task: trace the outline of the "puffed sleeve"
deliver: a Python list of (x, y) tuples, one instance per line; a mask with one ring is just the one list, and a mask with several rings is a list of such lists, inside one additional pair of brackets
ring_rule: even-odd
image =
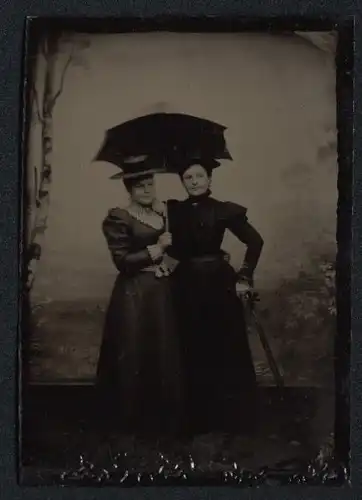
[(113, 262), (118, 270), (123, 273), (133, 273), (153, 264), (161, 262), (162, 258), (162, 252), (157, 249), (157, 245), (152, 245), (152, 248), (144, 247), (146, 248), (136, 251), (132, 251), (131, 244), (132, 237), (130, 224), (125, 212), (119, 208), (115, 208), (110, 210), (107, 216), (104, 220), (102, 226), (103, 233), (107, 241)]
[(228, 202), (223, 204), (223, 217), (225, 218), (226, 226), (241, 242), (245, 244), (247, 248), (245, 254), (244, 261), (238, 274), (239, 278), (252, 282), (254, 272), (260, 257), (264, 242), (258, 231), (249, 223), (247, 216), (247, 209), (240, 205)]

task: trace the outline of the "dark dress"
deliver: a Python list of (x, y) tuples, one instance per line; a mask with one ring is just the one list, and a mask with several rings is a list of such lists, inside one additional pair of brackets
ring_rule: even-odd
[(154, 245), (164, 229), (158, 230), (143, 223), (133, 217), (125, 210), (117, 208), (110, 211), (103, 224), (103, 229), (113, 261), (119, 272), (108, 307), (98, 366), (97, 383), (105, 415), (113, 415), (120, 429), (126, 432), (144, 434), (177, 432), (181, 415), (182, 397), (179, 352), (175, 327), (169, 277), (156, 278), (154, 272), (143, 270), (154, 263), (147, 249), (147, 245)]
[[(263, 242), (258, 232), (248, 223), (245, 208), (233, 203), (221, 202), (208, 196), (180, 201), (170, 200), (168, 204), (169, 222), (173, 242), (168, 254), (180, 262), (172, 275), (186, 382), (187, 408), (189, 431), (193, 433), (216, 431), (248, 433), (253, 430), (257, 415), (256, 404), (256, 378), (247, 336), (242, 305), (236, 294), (235, 287), (238, 279), (246, 279), (251, 282), (254, 270), (259, 258)], [(239, 276), (226, 260), (220, 248), (227, 228), (247, 246), (245, 261)]]

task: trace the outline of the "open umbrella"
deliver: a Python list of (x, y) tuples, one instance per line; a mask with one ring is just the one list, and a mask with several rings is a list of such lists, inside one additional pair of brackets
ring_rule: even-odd
[(130, 120), (108, 130), (101, 148), (96, 156), (94, 161), (107, 161), (123, 169), (125, 158), (138, 155), (147, 155), (158, 160), (160, 166), (164, 166), (168, 172), (178, 172), (178, 158), (203, 157), (215, 159), (232, 159), (226, 145), (224, 134), (226, 127), (212, 121), (186, 114), (172, 113), (155, 113)]

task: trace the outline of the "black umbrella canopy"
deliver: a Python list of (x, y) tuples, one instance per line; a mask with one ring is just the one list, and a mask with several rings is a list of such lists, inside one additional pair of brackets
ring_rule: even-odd
[(226, 127), (212, 121), (186, 114), (170, 113), (155, 113), (130, 120), (108, 130), (103, 144), (95, 159), (97, 161), (107, 161), (123, 169), (125, 159), (132, 156), (147, 155), (158, 160), (159, 164), (171, 172), (177, 172), (182, 158), (232, 159), (226, 145), (224, 134)]

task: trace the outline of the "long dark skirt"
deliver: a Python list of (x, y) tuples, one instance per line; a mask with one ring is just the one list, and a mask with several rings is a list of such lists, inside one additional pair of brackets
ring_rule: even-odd
[(249, 434), (255, 430), (257, 411), (257, 404), (256, 378), (246, 331), (243, 308), (235, 292), (236, 276), (231, 266), (221, 259), (215, 262), (201, 263), (180, 263), (173, 276), (174, 292), (177, 307), (184, 366), (186, 377), (187, 413), (189, 429), (191, 433), (218, 431)]
[(180, 371), (180, 352), (176, 332), (169, 278), (156, 278), (152, 272), (142, 272), (135, 276), (127, 278), (119, 276), (115, 284), (107, 312), (98, 366), (98, 378), (97, 383), (102, 406), (106, 415), (113, 415), (120, 431), (143, 434), (167, 434), (177, 432), (182, 424), (182, 377)]

